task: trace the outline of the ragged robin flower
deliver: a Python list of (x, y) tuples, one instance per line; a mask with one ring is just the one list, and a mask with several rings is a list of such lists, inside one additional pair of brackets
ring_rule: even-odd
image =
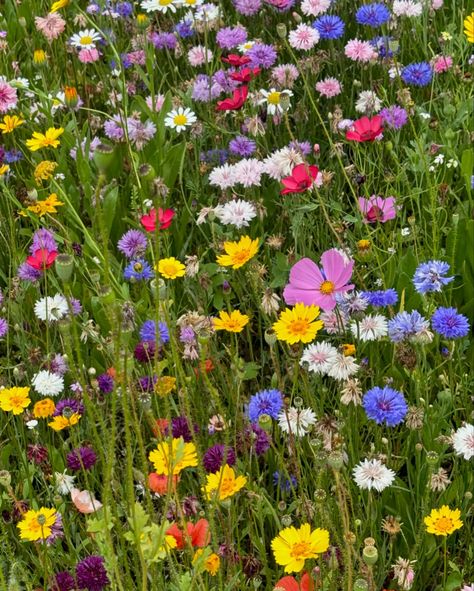
[(57, 128), (50, 127), (44, 134), (39, 132), (34, 132), (32, 138), (26, 141), (27, 147), (32, 151), (36, 151), (48, 147), (57, 148), (61, 142), (57, 138), (64, 133), (63, 127)]
[(217, 257), (217, 263), (222, 266), (230, 266), (234, 269), (238, 269), (254, 257), (258, 250), (259, 239), (252, 240), (249, 236), (242, 236), (238, 242), (232, 242), (228, 241), (224, 242), (224, 249), (226, 253)]
[(319, 330), (323, 328), (323, 322), (315, 319), (319, 316), (320, 311), (319, 307), (313, 305), (307, 306), (301, 303), (297, 303), (292, 309), (287, 308), (280, 313), (279, 320), (273, 324), (273, 330), (275, 331), (277, 338), (290, 344), (294, 344), (299, 342), (308, 343), (314, 340)]
[(17, 527), (20, 531), (20, 539), (30, 541), (45, 540), (52, 534), (52, 527), (56, 521), (57, 513), (55, 509), (42, 507), (38, 511), (30, 510), (23, 514), (22, 519)]

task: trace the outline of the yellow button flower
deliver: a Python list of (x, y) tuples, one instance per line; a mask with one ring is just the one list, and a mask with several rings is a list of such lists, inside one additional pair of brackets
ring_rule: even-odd
[(1, 124), (0, 122), (0, 129), (2, 130), (2, 134), (10, 133), (25, 122), (22, 119), (16, 115), (11, 116), (9, 115), (5, 115)]
[(185, 443), (183, 437), (178, 438), (174, 438), (170, 441), (163, 441), (159, 443), (156, 449), (150, 452), (149, 459), (154, 464), (155, 472), (159, 475), (179, 475), (181, 471), (188, 467), (194, 467), (198, 465), (198, 461), (196, 451), (196, 446), (192, 443)]
[(233, 332), (238, 333), (242, 331), (244, 327), (248, 324), (249, 320), (248, 316), (240, 313), (237, 309), (229, 313), (224, 311), (220, 311), (219, 318), (213, 318), (214, 330), (225, 330), (229, 332)]
[(319, 320), (315, 321), (319, 315), (320, 311), (319, 307), (313, 305), (307, 306), (302, 303), (298, 303), (291, 309), (287, 308), (281, 312), (279, 319), (273, 326), (273, 330), (275, 331), (277, 338), (290, 344), (294, 344), (299, 342), (308, 343), (314, 340), (319, 330), (323, 328), (323, 322)]
[(51, 534), (52, 529), (57, 517), (57, 513), (55, 509), (42, 507), (38, 511), (30, 510), (25, 513), (17, 526), (20, 531), (20, 539), (31, 541), (43, 540), (47, 539)]
[(448, 506), (444, 505), (439, 509), (433, 509), (430, 514), (430, 515), (424, 518), (424, 522), (427, 527), (427, 532), (437, 535), (443, 536), (447, 536), (463, 526), (463, 523), (460, 519), (461, 513), (459, 509), (451, 510)]
[(249, 236), (244, 236), (237, 242), (224, 242), (224, 249), (226, 253), (225, 255), (221, 255), (217, 257), (217, 263), (222, 266), (230, 266), (234, 269), (238, 269), (254, 257), (258, 250), (259, 239), (252, 240)]
[(284, 566), (285, 572), (300, 572), (303, 568), (306, 560), (315, 558), (320, 554), (325, 552), (329, 546), (329, 534), (327, 530), (318, 528), (311, 532), (311, 528), (310, 524), (304, 524), (298, 529), (292, 526), (284, 529), (272, 540), (271, 545), (277, 564)]
[(15, 415), (19, 415), (27, 408), (31, 401), (29, 395), (30, 387), (13, 387), (11, 388), (7, 388), (0, 391), (0, 408), (7, 412), (11, 412)]
[(221, 501), (233, 496), (245, 486), (247, 482), (247, 478), (244, 476), (236, 476), (233, 468), (226, 463), (218, 472), (207, 475), (207, 479), (206, 484), (203, 488), (207, 498)]
[(185, 275), (186, 269), (185, 265), (173, 257), (169, 258), (161, 259), (158, 263), (157, 269), (160, 274), (167, 279), (175, 279), (181, 277)]

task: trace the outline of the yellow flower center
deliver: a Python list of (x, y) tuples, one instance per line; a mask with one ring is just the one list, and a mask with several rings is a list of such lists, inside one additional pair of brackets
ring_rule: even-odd
[[(181, 125), (185, 125), (187, 123), (187, 119), (186, 115), (182, 114), (178, 114), (177, 116), (176, 114), (173, 120), (174, 122), (177, 126)], [(166, 0), (160, 0), (160, 2), (166, 3), (170, 3)]]
[(335, 287), (333, 282), (326, 280), (327, 281), (323, 281), (321, 285), (319, 290), (322, 294), (327, 295), (329, 295), (333, 293)]
[(81, 36), (80, 43), (82, 45), (88, 45), (93, 43), (93, 40), (91, 36), (90, 35), (86, 35), (82, 37)]
[(164, 6), (166, 6), (172, 3), (173, 0), (159, 0), (159, 5)]
[(163, 270), (162, 270), (164, 275), (173, 276), (176, 274), (177, 270), (176, 266), (173, 264), (167, 264), (163, 265)]
[(20, 396), (12, 396), (10, 400), (12, 407), (21, 407), (24, 401), (24, 398)]
[(453, 522), (451, 518), (449, 517), (442, 517), (437, 520), (436, 524), (436, 528), (440, 531), (445, 532), (447, 532), (451, 530), (453, 526)]
[(305, 558), (309, 557), (312, 553), (311, 548), (311, 543), (304, 541), (294, 544), (291, 550), (291, 556), (296, 559)]
[(289, 327), (289, 332), (296, 335), (300, 335), (305, 334), (308, 328), (308, 321), (303, 319), (298, 319), (300, 320), (293, 320)]
[(228, 496), (232, 494), (234, 489), (234, 479), (232, 478), (226, 478), (224, 477), (221, 482), (219, 491), (221, 496)]
[(232, 256), (234, 263), (245, 263), (251, 257), (249, 249), (244, 249), (234, 253)]
[(267, 97), (267, 102), (270, 104), (274, 105), (278, 105), (280, 102), (280, 97), (281, 93), (276, 91), (272, 92), (271, 91)]

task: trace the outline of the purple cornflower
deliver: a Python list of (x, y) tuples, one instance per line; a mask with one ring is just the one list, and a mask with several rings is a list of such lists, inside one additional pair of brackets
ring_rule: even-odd
[(363, 399), (363, 406), (369, 419), (374, 420), (378, 425), (383, 423), (391, 427), (400, 424), (403, 420), (408, 410), (408, 406), (402, 393), (387, 386), (383, 388), (375, 387), (366, 392)]
[(231, 447), (227, 447), (222, 444), (215, 444), (205, 451), (202, 462), (206, 472), (211, 473), (218, 472), (222, 465), (227, 464), (231, 466), (235, 464), (236, 459), (235, 450)]
[(0, 318), (0, 338), (3, 338), (8, 332), (8, 323), (6, 319), (2, 318)]
[(79, 562), (76, 566), (76, 575), (78, 587), (81, 589), (85, 589), (88, 591), (102, 591), (110, 582), (104, 564), (104, 557), (97, 555), (91, 555)]
[(17, 271), (17, 275), (21, 280), (28, 281), (32, 283), (37, 282), (43, 275), (42, 271), (35, 269), (29, 265), (25, 262), (19, 266)]
[(451, 282), (455, 276), (445, 277), (451, 267), (448, 263), (437, 260), (433, 260), (420, 264), (417, 268), (414, 275), (413, 280), (414, 285), (417, 292), (423, 294), (430, 292), (440, 292), (443, 286)]
[(200, 161), (205, 163), (212, 164), (215, 166), (219, 166), (225, 163), (228, 158), (228, 154), (227, 150), (223, 149), (213, 149), (200, 153)]
[(241, 26), (234, 27), (226, 27), (219, 30), (216, 36), (216, 40), (218, 45), (222, 49), (230, 50), (247, 41), (247, 32), (245, 28)]
[(233, 3), (236, 10), (239, 13), (246, 16), (252, 16), (258, 13), (262, 6), (262, 0), (233, 0)]
[(388, 335), (392, 342), (401, 342), (405, 340), (416, 338), (422, 334), (427, 332), (428, 328), (428, 321), (417, 311), (415, 310), (411, 312), (401, 312), (395, 315), (392, 319), (388, 321)]
[(75, 298), (72, 297), (68, 299), (68, 301), (72, 309), (72, 312), (74, 316), (81, 314), (82, 310), (82, 306), (79, 300)]
[(176, 24), (174, 29), (177, 34), (182, 38), (188, 38), (194, 36), (195, 32), (193, 26), (193, 21), (184, 19)]
[(188, 326), (181, 328), (180, 332), (179, 339), (182, 343), (190, 344), (195, 343), (196, 339), (196, 336), (194, 331), (192, 327), (191, 326)]
[(315, 20), (312, 25), (319, 33), (321, 39), (338, 39), (343, 36), (345, 28), (345, 24), (343, 20), (339, 17), (334, 15), (323, 15)]
[(57, 251), (58, 247), (53, 235), (50, 231), (45, 228), (39, 228), (34, 234), (32, 239), (32, 243), (29, 250), (32, 255), (39, 249), (45, 249), (49, 251)]
[(398, 295), (395, 289), (391, 288), (386, 290), (382, 290), (361, 292), (362, 297), (366, 299), (371, 306), (376, 307), (383, 307), (396, 304), (398, 300)]
[(105, 135), (110, 139), (114, 141), (120, 141), (124, 139), (124, 132), (121, 120), (119, 115), (115, 115), (112, 120), (108, 120), (104, 123), (103, 127)]
[(117, 248), (128, 258), (134, 258), (138, 256), (142, 256), (145, 252), (147, 247), (147, 238), (141, 231), (132, 229), (126, 232), (121, 238), (117, 244)]
[(69, 417), (75, 413), (83, 415), (84, 411), (84, 407), (82, 403), (75, 399), (64, 399), (59, 401), (56, 405), (55, 411), (53, 412), (53, 416), (62, 416)]
[(372, 3), (361, 6), (356, 13), (356, 20), (358, 24), (366, 25), (375, 28), (380, 26), (387, 22), (390, 18), (390, 11), (385, 4), (379, 3)]
[(438, 307), (434, 312), (431, 319), (431, 323), (433, 330), (445, 338), (452, 339), (462, 338), (468, 334), (470, 329), (469, 322), (466, 316), (459, 314), (455, 308)]
[(283, 397), (281, 392), (275, 388), (271, 390), (263, 390), (256, 393), (255, 395), (251, 396), (248, 408), (248, 415), (251, 422), (253, 423), (257, 422), (260, 416), (266, 414), (274, 419), (278, 418), (278, 414), (283, 406)]
[[(146, 320), (143, 324), (140, 330), (140, 337), (142, 341), (151, 341), (156, 343), (157, 339), (156, 330), (156, 325), (155, 321), (151, 320)], [(169, 340), (169, 332), (166, 324), (160, 321), (158, 324), (158, 338), (160, 343), (167, 343)]]
[(279, 487), (281, 491), (286, 492), (290, 492), (297, 487), (297, 480), (295, 476), (291, 475), (288, 480), (280, 471), (275, 471), (272, 476), (273, 478), (273, 482), (274, 486)]
[(230, 153), (243, 157), (248, 157), (252, 155), (256, 149), (256, 142), (245, 136), (238, 136), (229, 142), (229, 149)]
[(153, 360), (155, 356), (156, 346), (153, 341), (144, 341), (138, 343), (135, 348), (134, 352), (134, 356), (139, 362), (143, 363), (147, 363)]
[(76, 585), (74, 577), (70, 573), (66, 571), (61, 571), (56, 574), (54, 580), (52, 584), (51, 591), (73, 591), (76, 589)]
[(19, 150), (13, 149), (6, 152), (5, 153), (4, 157), (4, 161), (9, 164), (11, 164), (19, 161), (23, 159), (23, 153)]
[(152, 32), (148, 37), (148, 38), (155, 47), (157, 49), (168, 49), (172, 50), (176, 48), (178, 40), (174, 34), (165, 32), (163, 33)]
[(98, 376), (97, 379), (98, 384), (99, 388), (102, 393), (107, 394), (112, 392), (114, 387), (114, 381), (112, 377), (107, 373), (103, 373)]
[(309, 141), (301, 141), (303, 142), (298, 141), (294, 140), (296, 141), (291, 141), (288, 145), (289, 148), (292, 149), (299, 151), (302, 155), (307, 156), (312, 153), (312, 147)]
[(66, 360), (64, 356), (60, 354), (56, 354), (53, 358), (50, 363), (50, 370), (54, 373), (64, 376), (69, 369)]
[(51, 527), (51, 532), (49, 536), (45, 539), (46, 545), (51, 545), (58, 539), (64, 537), (62, 517), (60, 513), (56, 513), (56, 518), (54, 523)]
[(133, 117), (127, 118), (127, 128), (129, 139), (138, 151), (142, 150), (145, 145), (153, 138), (156, 132), (156, 127), (152, 121), (148, 120), (144, 123), (138, 119)]
[(431, 81), (433, 76), (433, 72), (432, 68), (429, 63), (425, 62), (421, 62), (419, 63), (413, 63), (408, 65), (402, 69), (401, 76), (402, 80), (407, 84), (423, 87), (428, 85)]
[(133, 15), (133, 7), (132, 3), (128, 2), (120, 2), (116, 4), (115, 9), (119, 16), (123, 18), (127, 18)]
[(220, 87), (222, 92), (228, 93), (232, 93), (234, 89), (238, 87), (239, 83), (230, 77), (231, 70), (225, 71), (227, 70), (219, 69), (213, 74), (212, 79), (213, 83)]
[(151, 266), (146, 260), (142, 259), (137, 259), (130, 262), (126, 267), (123, 274), (124, 278), (129, 281), (134, 282), (152, 279), (154, 276), (154, 272)]
[(382, 118), (385, 125), (392, 128), (397, 130), (401, 128), (406, 124), (408, 120), (408, 116), (407, 111), (403, 108), (397, 105), (394, 105), (387, 108), (382, 109), (379, 114)]
[(95, 464), (97, 460), (97, 456), (94, 450), (90, 447), (84, 446), (85, 447), (74, 448), (67, 456), (67, 465), (69, 469), (76, 471), (82, 470), (83, 469), (88, 470), (92, 468)]
[(258, 67), (266, 69), (271, 68), (274, 64), (277, 58), (277, 52), (273, 46), (261, 43), (256, 43), (244, 54), (251, 59), (249, 66), (253, 68)]
[(192, 431), (187, 418), (182, 416), (176, 417), (171, 419), (171, 430), (173, 438), (177, 438), (182, 437), (185, 442), (190, 442), (193, 438), (193, 430), (195, 434), (199, 430), (197, 425), (194, 425)]
[(266, 431), (256, 424), (255, 424), (251, 426), (253, 432), (254, 446), (255, 452), (257, 456), (262, 455), (270, 448), (271, 442), (271, 436)]
[(204, 74), (199, 74), (196, 78), (193, 85), (192, 95), (192, 99), (199, 102), (209, 102), (219, 97), (223, 90), (221, 86), (218, 83), (208, 76)]
[(139, 379), (139, 384), (141, 389), (145, 392), (153, 392), (155, 384), (157, 380), (156, 376), (144, 376), (140, 378)]

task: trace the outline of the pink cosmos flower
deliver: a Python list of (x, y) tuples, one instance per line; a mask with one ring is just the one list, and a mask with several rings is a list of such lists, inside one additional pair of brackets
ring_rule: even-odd
[(98, 510), (103, 506), (94, 496), (90, 491), (86, 490), (81, 491), (76, 488), (71, 488), (71, 499), (74, 504), (80, 513), (87, 514), (93, 513)]
[(0, 80), (0, 113), (4, 113), (11, 109), (15, 107), (17, 103), (17, 93), (16, 89), (9, 85), (6, 81)]
[(315, 88), (320, 94), (326, 98), (331, 98), (336, 96), (340, 94), (342, 90), (342, 86), (338, 80), (332, 77), (328, 77), (323, 80), (316, 83)]
[(61, 35), (65, 28), (66, 22), (59, 13), (55, 12), (56, 13), (50, 13), (45, 17), (35, 17), (35, 23), (37, 30), (41, 32), (46, 38), (50, 42), (56, 39)]
[(325, 311), (332, 311), (336, 305), (336, 294), (346, 292), (354, 288), (354, 284), (348, 284), (352, 274), (354, 261), (348, 259), (338, 249), (330, 249), (322, 254), (321, 259), (322, 270), (309, 258), (302, 259), (293, 266), (290, 272), (290, 280), (283, 292), (283, 297), (286, 303), (290, 305), (301, 303), (320, 306)]
[(92, 63), (98, 61), (100, 57), (100, 52), (95, 48), (91, 48), (93, 49), (83, 49), (79, 51), (78, 57), (82, 64), (83, 63)]
[(378, 221), (384, 223), (396, 217), (397, 210), (396, 205), (396, 201), (394, 197), (389, 197), (385, 198), (373, 195), (368, 199), (359, 196), (358, 202), (360, 209), (364, 216), (364, 223), (374, 223)]
[(319, 40), (319, 32), (314, 28), (303, 23), (300, 23), (297, 28), (289, 33), (289, 42), (290, 46), (294, 48), (299, 50), (303, 50), (307, 51), (311, 49), (316, 45)]
[(377, 58), (377, 53), (371, 44), (367, 41), (362, 41), (357, 39), (353, 39), (348, 42), (345, 47), (345, 55), (354, 61), (363, 62), (368, 62), (372, 60)]
[(435, 73), (442, 73), (447, 71), (451, 68), (453, 64), (453, 60), (451, 56), (439, 56), (434, 59), (433, 68)]

